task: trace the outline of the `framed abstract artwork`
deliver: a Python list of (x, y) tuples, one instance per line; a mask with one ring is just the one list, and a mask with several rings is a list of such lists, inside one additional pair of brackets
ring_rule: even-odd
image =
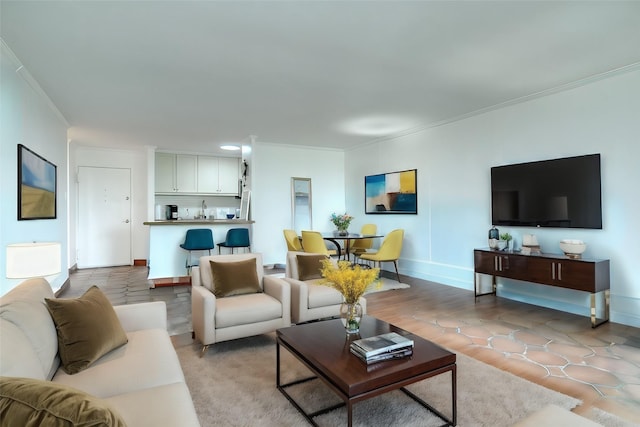
[(18, 210), (17, 215), (19, 220), (51, 219), (55, 219), (57, 215), (56, 195), (57, 177), (57, 169), (55, 165), (29, 149), (22, 144), (18, 144), (18, 163), (17, 167), (18, 173)]
[(365, 214), (417, 214), (417, 169), (413, 169), (403, 171), (365, 176)]

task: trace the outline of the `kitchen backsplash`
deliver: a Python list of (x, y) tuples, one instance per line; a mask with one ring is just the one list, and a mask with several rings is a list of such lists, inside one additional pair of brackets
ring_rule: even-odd
[[(205, 205), (204, 214), (208, 219), (222, 219), (226, 218), (226, 214), (236, 214), (236, 209), (240, 208), (240, 200), (234, 197), (216, 196), (212, 196), (208, 197), (204, 196), (168, 195), (157, 195), (155, 198), (155, 206), (162, 205), (161, 211), (164, 216), (164, 205), (178, 205), (178, 218), (185, 219), (194, 219), (203, 215), (203, 200)], [(165, 219), (163, 218), (154, 218), (157, 219)], [(210, 218), (213, 214), (214, 218)]]

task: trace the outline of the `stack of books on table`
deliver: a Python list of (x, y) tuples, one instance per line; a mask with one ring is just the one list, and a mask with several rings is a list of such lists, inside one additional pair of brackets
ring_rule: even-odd
[(412, 355), (414, 343), (413, 340), (407, 338), (394, 332), (390, 332), (372, 337), (364, 338), (353, 341), (350, 346), (350, 351), (366, 363), (369, 364), (387, 360), (402, 358)]

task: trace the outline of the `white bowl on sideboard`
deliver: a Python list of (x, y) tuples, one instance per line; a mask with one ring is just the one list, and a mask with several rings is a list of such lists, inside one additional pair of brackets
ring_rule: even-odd
[(582, 253), (586, 250), (586, 245), (583, 241), (579, 240), (568, 239), (564, 239), (560, 241), (560, 249), (564, 252), (566, 256), (576, 258), (580, 257)]

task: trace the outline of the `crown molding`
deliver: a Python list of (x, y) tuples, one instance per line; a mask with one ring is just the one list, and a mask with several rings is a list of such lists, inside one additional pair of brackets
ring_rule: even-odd
[(2, 38), (0, 38), (0, 43), (3, 55), (6, 55), (13, 64), (15, 68), (15, 73), (23, 79), (27, 84), (47, 105), (68, 129), (70, 127), (69, 123), (64, 116), (42, 88), (29, 72), (24, 66), (19, 59)]

